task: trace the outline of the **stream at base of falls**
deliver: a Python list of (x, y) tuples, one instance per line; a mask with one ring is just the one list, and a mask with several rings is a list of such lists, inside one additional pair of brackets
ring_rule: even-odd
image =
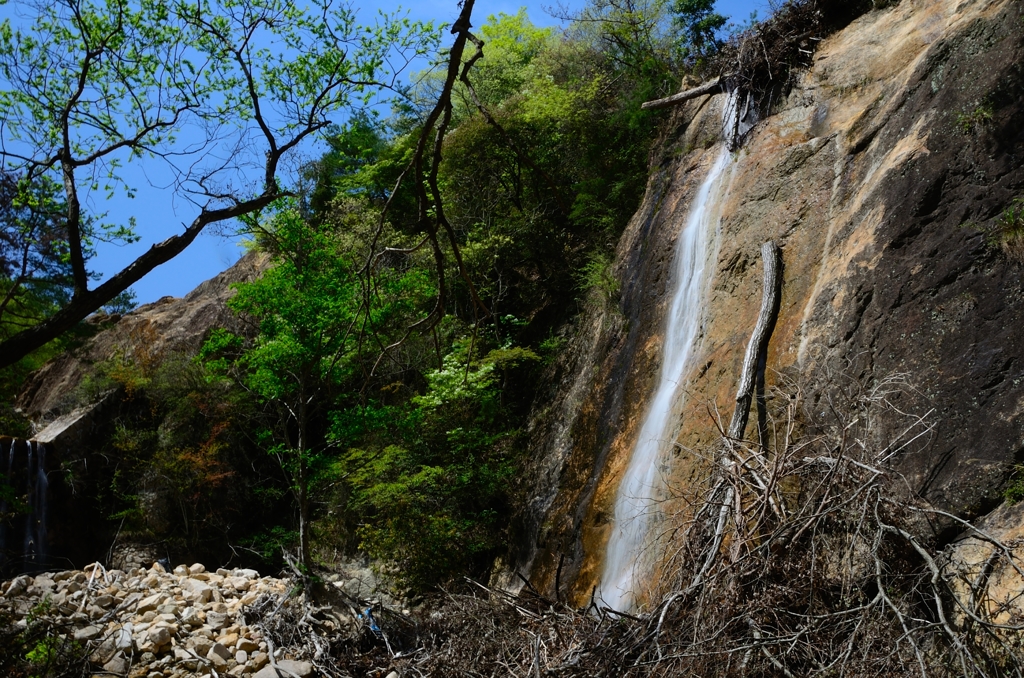
[(656, 522), (658, 492), (664, 485), (660, 471), (678, 431), (683, 394), (681, 388), (705, 311), (705, 264), (714, 245), (721, 215), (721, 205), (732, 174), (731, 134), (736, 125), (738, 96), (732, 92), (724, 106), (723, 121), (726, 139), (695, 196), (685, 225), (679, 235), (675, 249), (670, 282), (672, 296), (666, 320), (661, 366), (657, 387), (647, 407), (628, 466), (621, 481), (615, 501), (612, 533), (609, 538), (598, 593), (600, 603), (621, 612), (633, 609), (638, 580), (645, 573), (651, 529)]

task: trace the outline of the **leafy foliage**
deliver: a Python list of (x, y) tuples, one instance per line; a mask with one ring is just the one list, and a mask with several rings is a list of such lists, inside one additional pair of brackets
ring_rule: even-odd
[(717, 35), (729, 20), (714, 11), (714, 0), (675, 0), (673, 8), (673, 25), (682, 31), (684, 39), (680, 48), (684, 62), (697, 63), (711, 56), (721, 48), (722, 43)]
[(1024, 198), (1017, 198), (1005, 209), (997, 220), (996, 224), (1000, 247), (1007, 256), (1019, 263), (1024, 263)]
[[(149, 353), (143, 330), (85, 386), (91, 394), (120, 392), (120, 415), (104, 446), (117, 463), (96, 502), (131, 535), (156, 539), (179, 533), (173, 547), (190, 553), (209, 547), (215, 536), (262, 557), (297, 542), (305, 566), (331, 551), (364, 551), (388, 565), (400, 583), (419, 591), (463, 573), (483, 576), (508, 544), (526, 456), (523, 436), (540, 369), (565, 345), (566, 325), (592, 291), (609, 306), (619, 302), (612, 248), (643, 194), (658, 117), (638, 104), (674, 90), (682, 70), (714, 51), (721, 23), (707, 3), (663, 0), (594, 0), (563, 35), (532, 24), (525, 12), (492, 16), (479, 30), (482, 53), (462, 55), (464, 77), (452, 87), (451, 107), (423, 104), (454, 81), (428, 74), (389, 119), (367, 112), (328, 126), (327, 111), (356, 102), (377, 80), (385, 43), (415, 50), (433, 38), (428, 28), (386, 22), (377, 30), (359, 34), (347, 9), (331, 15), (327, 28), (288, 4), (224, 0), (212, 7), (164, 6), (148, 0), (134, 9), (108, 60), (139, 58), (139, 68), (112, 79), (111, 94), (129, 87), (166, 94), (167, 109), (144, 114), (119, 98), (102, 114), (139, 133), (130, 143), (99, 158), (88, 191), (130, 191), (118, 162), (151, 154), (168, 159), (184, 119), (214, 120), (250, 132), (269, 147), (261, 192), (224, 198), (185, 171), (178, 185), (194, 189), (203, 210), (231, 209), (272, 263), (259, 280), (238, 285), (229, 304), (242, 326), (211, 332), (197, 358)], [(287, 197), (275, 178), (282, 151), (321, 129), (328, 133), (328, 151), (301, 169), (298, 195)], [(107, 148), (106, 127), (82, 120), (72, 158)], [(46, 101), (19, 109), (21, 134), (43, 136)], [(284, 53), (237, 42), (245, 30), (266, 31)], [(437, 138), (436, 163), (425, 169), (423, 151)], [(99, 89), (90, 83), (82, 111), (93, 111)], [(30, 51), (38, 46), (10, 33), (11, 46)], [(223, 65), (206, 75), (198, 55)], [(81, 294), (74, 265), (70, 267), (71, 295)], [(222, 103), (215, 115), (203, 107), (213, 99)], [(193, 69), (196, 80), (170, 77)], [(237, 171), (254, 161), (242, 152)], [(345, 61), (337, 37), (351, 49)]]
[[(43, 187), (48, 200), (20, 200), (22, 206), (42, 205), (47, 220), (59, 213), (57, 240), (73, 294), (35, 317), (35, 324), (1, 340), (0, 367), (19, 360), (116, 298), (143, 275), (184, 250), (206, 226), (258, 212), (286, 194), (279, 166), (289, 153), (330, 125), (331, 114), (366, 104), (382, 89), (394, 88), (392, 67), (434, 48), (438, 33), (431, 24), (415, 23), (396, 15), (380, 14), (375, 26), (360, 26), (351, 7), (324, 1), (307, 10), (284, 0), (217, 0), (210, 2), (151, 0), (61, 0), (53, 3), (22, 3), (24, 14), (0, 22), (0, 119), (4, 120), (0, 170), (33, 187)], [(117, 196), (133, 199), (139, 187), (136, 177), (160, 176), (177, 196), (194, 207), (194, 217), (185, 231), (149, 249), (123, 270), (92, 289), (86, 264), (93, 238), (130, 243), (141, 236), (134, 217), (108, 224), (104, 214), (88, 214), (88, 205)], [(37, 286), (37, 270), (7, 283)]]

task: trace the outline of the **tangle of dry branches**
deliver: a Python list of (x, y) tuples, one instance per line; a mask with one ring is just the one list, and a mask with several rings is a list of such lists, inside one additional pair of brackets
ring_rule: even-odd
[[(1020, 598), (996, 599), (989, 582), (998, 571), (1002, 587), (1024, 590), (1024, 549), (931, 506), (913, 493), (893, 464), (911, 449), (926, 444), (933, 428), (931, 412), (915, 414), (919, 398), (904, 375), (855, 378), (826, 366), (811, 398), (807, 387), (785, 379), (769, 394), (768, 435), (756, 442), (723, 436), (720, 447), (700, 453), (709, 468), (703, 480), (675, 490), (675, 515), (665, 519), (658, 547), (665, 556), (647, 596), (647, 612), (628, 614), (592, 605), (580, 610), (542, 596), (528, 587), (516, 596), (476, 584), (465, 592), (440, 595), (409, 616), (374, 608), (381, 633), (374, 635), (353, 604), (347, 634), (337, 635), (320, 657), (331, 657), (327, 675), (476, 676), (950, 676), (1021, 676), (1024, 659)], [(957, 554), (964, 542), (941, 545), (934, 524), (951, 522), (989, 550), (968, 568)], [(280, 643), (303, 626), (292, 622), (280, 626)]]

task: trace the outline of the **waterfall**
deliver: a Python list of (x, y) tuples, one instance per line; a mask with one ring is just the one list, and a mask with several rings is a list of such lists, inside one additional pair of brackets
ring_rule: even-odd
[(627, 611), (633, 607), (635, 589), (646, 544), (657, 492), (662, 486), (659, 469), (674, 440), (678, 425), (682, 383), (703, 316), (704, 268), (709, 254), (708, 235), (718, 230), (722, 190), (732, 165), (730, 149), (736, 133), (742, 134), (749, 130), (748, 112), (738, 113), (738, 94), (730, 93), (724, 108), (723, 123), (726, 139), (706, 177), (697, 192), (685, 225), (678, 238), (673, 259), (671, 302), (667, 318), (658, 385), (645, 414), (629, 464), (615, 498), (613, 528), (609, 540), (599, 587), (600, 599), (612, 609)]
[(46, 519), (48, 500), (48, 480), (46, 470), (46, 444), (28, 441), (29, 453), (29, 459), (35, 458), (36, 466), (28, 470), (28, 485), (30, 510), (26, 526), (26, 547), (24, 553), (26, 564), (41, 565), (45, 564), (47, 553)]
[[(12, 440), (5, 456), (0, 448), (0, 473), (8, 490), (14, 494), (15, 502), (3, 500), (0, 504), (0, 515), (12, 514), (9, 519), (0, 523), (0, 565), (6, 566), (10, 564), (20, 571), (35, 570), (46, 565), (48, 553), (47, 516), (49, 505), (49, 484), (46, 465), (46, 444), (30, 441)], [(17, 455), (20, 449), (24, 450), (24, 458)], [(18, 491), (24, 487), (24, 496)], [(16, 555), (20, 555), (20, 563), (16, 559)], [(18, 500), (22, 495), (25, 501)]]
[[(8, 526), (5, 518), (8, 508), (8, 503), (6, 497), (6, 493), (0, 501), (0, 568), (6, 563), (6, 555)], [(12, 482), (12, 475), (14, 456), (14, 441), (12, 440), (6, 457), (7, 461), (4, 471), (4, 476), (5, 490), (13, 487)], [(0, 461), (3, 461), (3, 449), (0, 445)]]

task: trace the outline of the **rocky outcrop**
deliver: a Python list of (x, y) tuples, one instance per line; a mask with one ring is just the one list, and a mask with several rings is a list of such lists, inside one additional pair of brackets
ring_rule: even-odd
[(153, 363), (174, 352), (193, 352), (200, 346), (210, 329), (217, 327), (237, 328), (238, 318), (225, 306), (232, 293), (231, 284), (251, 280), (259, 274), (267, 264), (267, 256), (249, 252), (226, 271), (202, 283), (183, 298), (165, 297), (153, 303), (144, 305), (122, 317), (101, 315), (92, 316), (87, 322), (104, 327), (78, 348), (48, 363), (30, 377), (19, 395), (17, 407), (41, 426), (61, 416), (69, 404), (69, 398), (96, 363), (108, 360), (120, 353), (141, 363)]
[(949, 557), (944, 568), (944, 574), (953, 584), (953, 590), (960, 599), (963, 609), (973, 610), (972, 605), (985, 605), (985, 610), (999, 624), (1019, 625), (1024, 616), (1024, 569), (1020, 568), (1024, 560), (1024, 503), (1002, 505), (976, 523), (975, 528), (966, 530), (949, 549)]
[[(769, 389), (779, 373), (798, 378), (812, 391), (817, 377), (838, 366), (863, 384), (892, 373), (905, 373), (916, 389), (915, 402), (900, 403), (930, 417), (934, 431), (892, 459), (915, 492), (937, 507), (971, 519), (994, 508), (1014, 463), (1024, 456), (1024, 339), (1017, 330), (1024, 318), (1021, 264), (1007, 258), (992, 241), (993, 224), (1003, 210), (1024, 191), (1024, 102), (1024, 17), (1020, 3), (1004, 0), (906, 0), (891, 8), (872, 11), (820, 44), (813, 63), (786, 98), (751, 133), (736, 155), (716, 246), (712, 248), (702, 332), (689, 371), (676, 451), (664, 470), (670, 482), (683, 482), (702, 471), (700, 452), (719, 438), (713, 412), (729, 413), (746, 341), (758, 313), (760, 292), (758, 252), (763, 241), (775, 240), (783, 250), (782, 304), (767, 358)], [(588, 339), (584, 363), (594, 366), (568, 375), (562, 388), (580, 403), (568, 432), (545, 454), (547, 484), (559, 488), (531, 536), (533, 583), (550, 592), (557, 572), (582, 603), (591, 592), (609, 529), (610, 509), (658, 370), (673, 244), (714, 151), (723, 96), (710, 96), (691, 101), (674, 114), (672, 139), (651, 179), (645, 201), (620, 242), (617, 267), (623, 285), (618, 320), (604, 323)]]

